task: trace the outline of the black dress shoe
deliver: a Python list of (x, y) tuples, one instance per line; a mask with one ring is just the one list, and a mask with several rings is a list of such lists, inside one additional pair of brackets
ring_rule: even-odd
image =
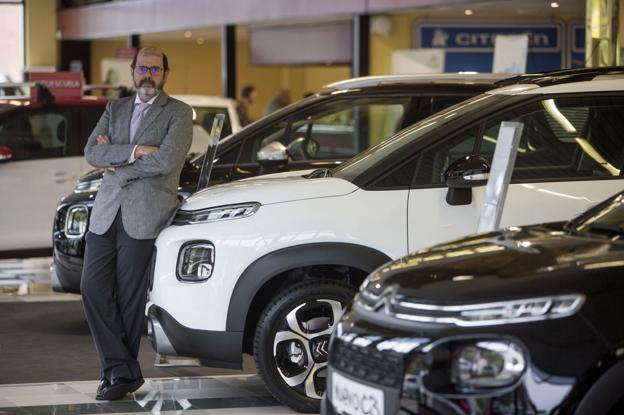
[(135, 380), (134, 380), (132, 384), (132, 389), (131, 387), (130, 393), (133, 393), (139, 389), (144, 383), (145, 382), (143, 378), (139, 378)]
[(110, 385), (110, 383), (108, 379), (105, 378), (100, 380), (98, 387), (96, 391), (95, 398), (97, 400), (104, 400), (103, 393), (104, 389)]
[(113, 401), (118, 400), (123, 398), (126, 394), (131, 392), (136, 380), (132, 379), (119, 378), (114, 380), (111, 384), (103, 388), (102, 394), (103, 400)]

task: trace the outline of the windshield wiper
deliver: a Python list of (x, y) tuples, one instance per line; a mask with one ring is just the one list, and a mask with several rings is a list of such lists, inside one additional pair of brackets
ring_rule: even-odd
[(328, 168), (320, 168), (314, 170), (305, 177), (309, 179), (316, 178), (331, 177), (331, 170)]

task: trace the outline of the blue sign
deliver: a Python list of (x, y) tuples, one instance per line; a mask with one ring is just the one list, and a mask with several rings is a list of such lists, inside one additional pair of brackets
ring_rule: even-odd
[(497, 35), (505, 35), (528, 34), (529, 44), (526, 72), (539, 72), (558, 69), (565, 67), (564, 43), (563, 34), (563, 23), (558, 21), (480, 21), (467, 23), (463, 21), (433, 20), (416, 20), (413, 25), (413, 48), (437, 48), (446, 50), (445, 65), (445, 72), (472, 71), (491, 72), (492, 68), (495, 39)]

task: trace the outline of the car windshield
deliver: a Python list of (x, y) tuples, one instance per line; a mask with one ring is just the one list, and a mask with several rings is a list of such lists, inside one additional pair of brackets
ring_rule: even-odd
[(568, 223), (566, 227), (572, 231), (584, 233), (588, 232), (595, 233), (602, 233), (611, 236), (624, 236), (624, 191), (589, 210)]
[(430, 116), (388, 138), (337, 167), (331, 172), (332, 176), (351, 181), (388, 156), (415, 142), (424, 138), (432, 131), (444, 124), (459, 118), (468, 113), (477, 112), (501, 100), (505, 99), (505, 95), (482, 94), (457, 104)]
[[(240, 136), (239, 132), (245, 130), (247, 130), (265, 126), (282, 119), (284, 114), (299, 110), (299, 109), (327, 99), (327, 95), (313, 95), (313, 96), (300, 100), (276, 111), (266, 116), (264, 116), (247, 125), (238, 132), (232, 134), (231, 129), (229, 134), (222, 133), (222, 138), (219, 142), (219, 148), (223, 148), (222, 144), (226, 146), (236, 140)], [(192, 163), (202, 163), (205, 154), (205, 150), (200, 153), (194, 154), (193, 157), (190, 161)], [(204, 127), (208, 133), (210, 133), (212, 125), (210, 119)], [(195, 123), (199, 123), (199, 113), (195, 117)], [(197, 111), (197, 106), (193, 108)], [(215, 161), (218, 161), (218, 157)]]

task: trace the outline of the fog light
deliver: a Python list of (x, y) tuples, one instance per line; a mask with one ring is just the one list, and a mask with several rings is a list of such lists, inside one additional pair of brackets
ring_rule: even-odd
[(69, 208), (66, 215), (65, 226), (64, 232), (68, 238), (81, 238), (85, 233), (87, 228), (88, 218), (88, 210), (87, 206), (81, 205), (74, 205)]
[(178, 257), (177, 276), (180, 280), (189, 281), (205, 281), (211, 277), (214, 269), (215, 261), (215, 247), (211, 242), (205, 241), (197, 242), (186, 243), (182, 248)]
[(526, 360), (523, 350), (517, 345), (511, 342), (489, 341), (482, 341), (475, 344), (465, 345), (455, 352), (452, 367), (452, 382), (462, 391), (473, 391), (477, 389), (484, 389), (499, 388), (512, 385), (520, 379), (526, 368)]

